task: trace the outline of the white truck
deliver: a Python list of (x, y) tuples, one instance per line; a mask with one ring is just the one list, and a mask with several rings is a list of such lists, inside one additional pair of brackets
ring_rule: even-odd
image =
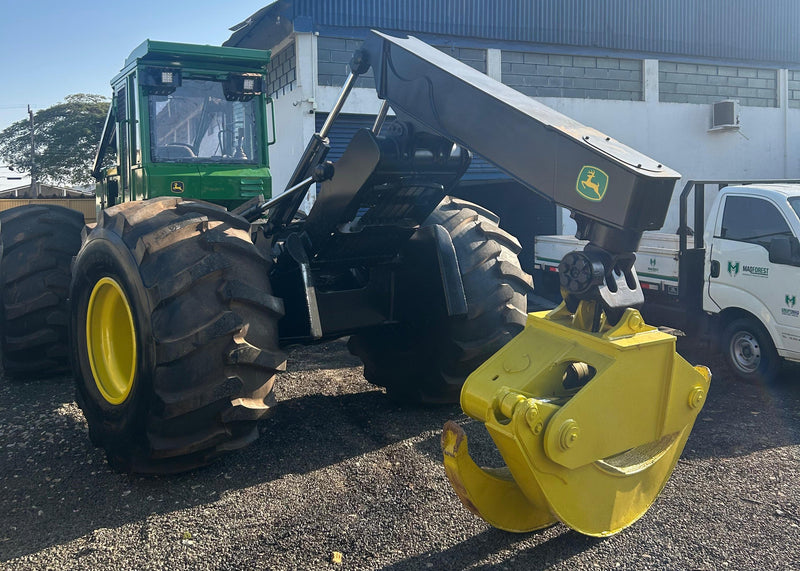
[[(740, 378), (752, 381), (770, 382), (778, 375), (782, 359), (800, 362), (800, 194), (800, 181), (689, 181), (680, 196), (680, 225), (678, 234), (645, 233), (638, 251), (635, 266), (645, 296), (644, 315), (651, 322), (681, 329), (693, 335), (708, 337), (716, 343), (731, 371)], [(534, 280), (538, 295), (553, 298), (558, 296), (558, 263), (567, 252), (581, 249), (585, 243), (572, 236), (538, 236), (535, 242)], [(704, 219), (705, 185), (716, 185), (720, 190)], [(694, 231), (687, 226), (689, 194), (694, 194)]]

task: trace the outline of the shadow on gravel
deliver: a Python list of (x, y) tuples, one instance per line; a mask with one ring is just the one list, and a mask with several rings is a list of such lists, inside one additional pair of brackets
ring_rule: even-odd
[(362, 364), (359, 358), (350, 354), (347, 348), (347, 338), (345, 338), (316, 345), (291, 347), (286, 349), (289, 355), (287, 367), (288, 372), (316, 371), (321, 368), (330, 369), (341, 369), (361, 366)]
[[(381, 391), (335, 396), (312, 395), (282, 402), (271, 417), (262, 423), (262, 438), (243, 453), (260, 467), (270, 480), (288, 473), (304, 473), (321, 468), (348, 458), (359, 456), (430, 430), (439, 430), (447, 420), (462, 413), (457, 406), (429, 408), (400, 407), (388, 400)], [(235, 463), (235, 457), (228, 460)]]
[(102, 451), (91, 446), (82, 414), (73, 402), (73, 384), (66, 382), (9, 383), (0, 379), (0, 486), (5, 491), (0, 496), (0, 561), (5, 561), (111, 528), (139, 521), (145, 535), (148, 515), (162, 514), (215, 502), (225, 493), (276, 480), (290, 474), (303, 474), (353, 458), (436, 428), (460, 413), (458, 406), (423, 409), (398, 407), (389, 401), (381, 391), (374, 391), (336, 396), (313, 395), (282, 401), (271, 417), (260, 424), (262, 438), (245, 450), (234, 454), (209, 467), (178, 476), (149, 478), (117, 474), (107, 466)]
[[(560, 526), (551, 531), (536, 532), (528, 534), (515, 534), (493, 529), (489, 529), (445, 550), (437, 552), (427, 552), (384, 568), (391, 571), (426, 569), (462, 569), (466, 568), (486, 570), (497, 569), (524, 569), (529, 570), (550, 568), (586, 551), (604, 540), (600, 538), (589, 537)], [(505, 560), (501, 563), (479, 565), (480, 562), (503, 551), (514, 552), (513, 558)], [(525, 544), (540, 537), (543, 533), (552, 534), (554, 530), (557, 534), (534, 546), (526, 548)]]

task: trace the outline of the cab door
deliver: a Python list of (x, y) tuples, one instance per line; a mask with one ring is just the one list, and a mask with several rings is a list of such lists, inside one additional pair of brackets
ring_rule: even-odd
[(756, 316), (769, 331), (779, 352), (790, 351), (800, 353), (800, 274), (800, 268), (770, 262), (768, 249), (773, 238), (794, 235), (789, 223), (778, 205), (766, 197), (730, 194), (726, 197), (721, 216), (717, 223), (711, 248), (712, 274), (709, 280), (709, 298), (721, 308), (739, 307)]
[[(117, 156), (120, 179), (118, 203), (136, 199), (133, 186), (139, 181), (133, 181), (141, 166), (140, 139), (138, 132), (136, 87), (134, 75), (129, 75), (115, 86), (115, 105), (117, 125)], [(140, 182), (135, 186), (141, 186)]]
[(116, 135), (117, 143), (117, 155), (119, 179), (119, 196), (114, 199), (111, 203), (118, 203), (126, 201), (130, 199), (130, 160), (129, 156), (130, 148), (129, 125), (129, 113), (127, 81), (124, 80), (114, 88), (117, 126), (117, 131)]

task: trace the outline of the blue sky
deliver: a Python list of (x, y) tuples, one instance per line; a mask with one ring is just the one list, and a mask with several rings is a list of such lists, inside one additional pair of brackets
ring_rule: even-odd
[(1, 0), (0, 5), (0, 131), (14, 122), (27, 117), (26, 105), (30, 104), (36, 110), (48, 107), (75, 93), (110, 95), (109, 81), (119, 70), (128, 54), (145, 39), (219, 45), (230, 37), (231, 33), (228, 29), (273, 1), (267, 0), (210, 1), (206, 0), (72, 0)]

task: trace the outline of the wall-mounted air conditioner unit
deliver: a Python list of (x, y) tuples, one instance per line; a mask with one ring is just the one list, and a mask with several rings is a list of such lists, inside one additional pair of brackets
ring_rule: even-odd
[(710, 131), (730, 130), (739, 128), (739, 106), (738, 101), (732, 100), (724, 100), (712, 104), (712, 118)]

